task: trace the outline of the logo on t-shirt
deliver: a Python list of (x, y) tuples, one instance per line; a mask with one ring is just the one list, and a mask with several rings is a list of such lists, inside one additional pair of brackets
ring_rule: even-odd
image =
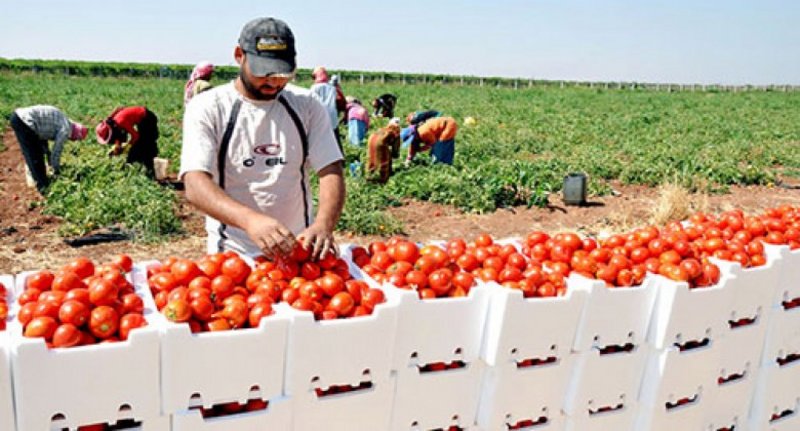
[[(273, 156), (271, 157), (267, 157), (264, 161), (264, 165), (270, 167), (278, 165), (285, 165), (286, 163), (284, 157), (273, 157), (280, 154), (281, 150), (281, 146), (279, 142), (274, 142), (267, 144), (259, 145), (254, 148), (253, 151), (256, 155), (263, 156)], [(256, 157), (247, 158), (243, 163), (245, 167), (251, 167), (256, 165)]]
[(265, 144), (257, 146), (253, 150), (255, 154), (261, 155), (272, 156), (276, 155), (280, 153), (280, 142), (272, 142), (274, 143)]

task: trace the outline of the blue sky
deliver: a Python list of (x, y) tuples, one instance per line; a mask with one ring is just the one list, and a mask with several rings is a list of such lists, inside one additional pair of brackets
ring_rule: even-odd
[(319, 64), (335, 69), (436, 73), (459, 75), (497, 76), (560, 80), (743, 84), (800, 84), (800, 1), (784, 0), (636, 1), (540, 0), (445, 0), (381, 2), (352, 0), (286, 0), (282, 2), (239, 0), (143, 0), (122, 2), (115, 0), (0, 0), (0, 57), (124, 61), (192, 64), (206, 59), (217, 64), (233, 64), (233, 50), (243, 23), (257, 16), (273, 16), (285, 20), (296, 34), (299, 66), (309, 68)]

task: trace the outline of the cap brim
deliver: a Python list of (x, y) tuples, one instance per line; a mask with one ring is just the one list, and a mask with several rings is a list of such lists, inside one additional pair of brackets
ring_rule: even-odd
[(253, 75), (261, 77), (276, 74), (292, 74), (295, 70), (295, 66), (293, 63), (283, 59), (264, 57), (250, 53), (246, 53), (250, 71)]

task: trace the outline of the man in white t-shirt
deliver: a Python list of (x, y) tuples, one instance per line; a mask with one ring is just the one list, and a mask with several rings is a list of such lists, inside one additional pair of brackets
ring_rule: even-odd
[[(258, 18), (247, 23), (242, 30), (234, 56), (240, 67), (238, 79), (197, 95), (187, 107), (184, 117), (180, 176), (184, 181), (187, 199), (207, 214), (208, 252), (232, 250), (251, 256), (263, 254), (269, 257), (290, 253), (298, 238), (319, 258), (335, 248), (333, 234), (346, 198), (342, 169), (343, 156), (335, 140), (327, 111), (307, 90), (289, 84), (296, 70), (294, 36), (285, 22), (271, 18)], [(318, 209), (315, 218), (309, 178), (313, 168), (319, 179)]]

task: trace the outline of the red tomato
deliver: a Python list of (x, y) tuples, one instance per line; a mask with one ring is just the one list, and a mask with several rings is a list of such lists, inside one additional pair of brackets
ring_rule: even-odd
[(35, 338), (39, 337), (44, 338), (48, 341), (52, 339), (58, 324), (54, 318), (47, 316), (33, 317), (24, 328), (24, 336), (30, 338)]
[(234, 293), (233, 292), (236, 284), (232, 277), (225, 275), (220, 275), (212, 279), (211, 286), (211, 290), (213, 295), (213, 299), (220, 301)]
[(86, 278), (95, 274), (95, 267), (92, 261), (85, 257), (79, 257), (71, 261), (63, 268), (69, 271), (73, 272), (77, 275), (82, 279)]
[(304, 247), (302, 241), (297, 241), (293, 248), (293, 249), (289, 257), (294, 261), (299, 263), (308, 261), (311, 256), (311, 250)]
[(443, 296), (451, 289), (452, 273), (449, 269), (439, 269), (434, 271), (429, 275), (428, 280), (428, 286), (439, 296)]
[(182, 286), (186, 286), (196, 277), (202, 274), (202, 272), (199, 268), (193, 261), (186, 259), (179, 259), (169, 267), (177, 285)]
[(242, 284), (250, 273), (251, 269), (247, 263), (242, 259), (238, 257), (232, 257), (234, 258), (229, 258), (224, 261), (221, 267), (222, 274), (231, 278), (236, 285)]
[(116, 333), (119, 326), (119, 315), (115, 309), (109, 306), (104, 305), (95, 308), (91, 311), (89, 325), (90, 332), (96, 337), (100, 339), (105, 339), (110, 337)]
[(132, 259), (129, 255), (125, 254), (118, 254), (112, 259), (112, 263), (116, 264), (123, 271), (127, 273), (132, 270), (133, 263)]
[(383, 291), (374, 288), (370, 288), (362, 293), (361, 305), (365, 307), (370, 311), (372, 311), (376, 305), (385, 302), (385, 296)]
[(318, 264), (311, 262), (304, 262), (301, 267), (300, 272), (302, 277), (308, 280), (314, 280), (320, 277), (321, 273), (321, 270)]
[[(345, 290), (345, 283), (343, 279), (339, 276), (332, 273), (328, 273), (321, 278), (320, 283), (320, 287), (323, 291), (328, 297), (332, 297), (338, 293)], [(302, 290), (301, 293), (302, 296)]]
[(117, 286), (105, 279), (99, 279), (89, 287), (89, 298), (91, 303), (97, 306), (106, 305), (112, 305), (117, 301), (119, 290)]
[(227, 320), (231, 328), (241, 328), (248, 319), (248, 308), (246, 302), (243, 300), (233, 300), (226, 303), (223, 309), (211, 316), (215, 318), (223, 318)]
[(340, 316), (346, 316), (350, 314), (353, 310), (355, 306), (355, 302), (352, 296), (348, 292), (344, 291), (340, 291), (333, 296), (330, 301), (327, 308), (335, 312)]
[(29, 275), (25, 281), (26, 290), (32, 288), (41, 291), (50, 290), (55, 277), (55, 276), (52, 272), (45, 270)]
[(78, 346), (82, 338), (80, 330), (74, 325), (70, 323), (65, 323), (58, 326), (54, 332), (52, 340), (53, 346), (58, 348)]
[(55, 291), (69, 291), (73, 289), (87, 287), (83, 281), (80, 276), (73, 272), (69, 271), (62, 271), (54, 277), (52, 284), (52, 289)]
[(273, 311), (272, 304), (268, 302), (261, 302), (252, 307), (248, 315), (248, 322), (250, 327), (255, 328), (259, 326), (261, 320), (265, 317), (271, 315)]
[(419, 255), (419, 250), (416, 244), (410, 241), (402, 241), (397, 244), (396, 249), (396, 260), (411, 263), (415, 262)]
[(142, 327), (147, 326), (146, 320), (142, 314), (138, 313), (130, 313), (125, 315), (120, 319), (119, 328), (119, 334), (120, 340), (127, 340), (129, 335), (130, 331)]
[(177, 282), (172, 274), (167, 272), (160, 272), (151, 276), (148, 280), (150, 287), (157, 292), (163, 291), (167, 292), (173, 289), (177, 286)]
[(218, 331), (230, 330), (231, 329), (230, 325), (226, 319), (222, 318), (218, 318), (207, 322), (206, 326), (208, 330), (213, 332)]
[(192, 310), (189, 303), (184, 299), (177, 299), (175, 300), (169, 301), (163, 309), (162, 312), (168, 320), (175, 322), (186, 322), (192, 317)]
[(90, 308), (84, 303), (77, 300), (66, 300), (59, 309), (58, 315), (59, 320), (63, 323), (69, 323), (79, 327), (83, 326), (90, 318)]
[(20, 309), (17, 314), (17, 318), (20, 323), (25, 327), (33, 318), (33, 312), (36, 307), (37, 303), (35, 302), (28, 302), (23, 305)]
[(56, 319), (58, 318), (60, 304), (50, 301), (38, 301), (33, 311), (33, 318), (38, 317), (47, 316)]

